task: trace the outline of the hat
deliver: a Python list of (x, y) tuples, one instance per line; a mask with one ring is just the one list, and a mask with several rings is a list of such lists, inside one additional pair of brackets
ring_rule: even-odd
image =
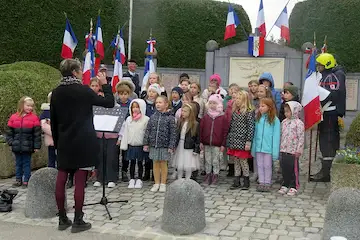
[(178, 93), (180, 97), (181, 98), (183, 94), (183, 90), (179, 87), (177, 86), (173, 88), (172, 91), (173, 92), (174, 91)]
[(106, 66), (107, 65), (101, 64), (99, 70), (97, 71), (107, 71), (108, 70)]
[(221, 112), (223, 111), (223, 99), (221, 95), (219, 94), (212, 94), (209, 98), (208, 102), (212, 101), (217, 103), (217, 110)]
[(216, 80), (219, 86), (221, 85), (221, 80), (222, 82), (220, 75), (216, 73), (210, 76), (210, 81), (215, 80)]
[(152, 84), (149, 86), (147, 91), (153, 90), (154, 91), (159, 95), (161, 95), (161, 88), (159, 84), (155, 83), (153, 84)]
[(290, 85), (285, 87), (284, 86), (284, 91), (288, 91), (290, 93), (295, 97), (296, 96), (298, 96), (298, 87), (297, 87), (294, 85)]
[(123, 77), (116, 85), (116, 89), (118, 89), (118, 87), (122, 85), (127, 85), (130, 89), (132, 94), (135, 90), (135, 86), (131, 79), (132, 78), (127, 77)]

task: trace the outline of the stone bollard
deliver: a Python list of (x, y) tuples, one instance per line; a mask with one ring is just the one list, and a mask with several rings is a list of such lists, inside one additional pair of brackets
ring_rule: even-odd
[(51, 218), (55, 217), (58, 211), (55, 198), (55, 192), (56, 180), (58, 171), (53, 168), (46, 168), (48, 167), (37, 170), (32, 176), (29, 181), (28, 185), (27, 196), (25, 204), (25, 216), (29, 218)]
[(323, 240), (336, 239), (340, 239), (333, 236), (340, 236), (348, 240), (358, 240), (360, 235), (360, 194), (360, 190), (351, 188), (343, 188), (336, 190), (330, 195), (326, 209), (325, 220), (324, 225), (323, 236)]
[(204, 229), (206, 224), (205, 219), (205, 199), (202, 187), (196, 182), (192, 180), (187, 180), (181, 179), (173, 182), (167, 189), (165, 195), (163, 212), (162, 219), (162, 229), (167, 232), (176, 235), (185, 235), (194, 234)]

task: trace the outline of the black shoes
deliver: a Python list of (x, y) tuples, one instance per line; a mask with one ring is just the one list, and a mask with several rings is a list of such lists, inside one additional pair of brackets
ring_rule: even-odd
[(234, 180), (233, 184), (230, 188), (230, 190), (235, 190), (241, 188), (240, 177), (241, 176), (236, 176)]
[(122, 174), (122, 182), (128, 182), (129, 180), (129, 179), (126, 172), (123, 171)]
[(59, 213), (59, 221), (58, 230), (63, 231), (70, 227), (71, 225), (72, 227), (72, 222), (67, 216), (65, 210), (60, 210)]
[(234, 175), (234, 164), (228, 164), (229, 167), (227, 177), (233, 177)]
[(250, 181), (249, 177), (244, 177), (244, 186), (243, 184), (242, 190), (249, 190), (250, 185)]
[(75, 212), (74, 221), (72, 225), (71, 233), (77, 233), (85, 231), (90, 229), (91, 227), (91, 223), (84, 222), (83, 218), (84, 214), (83, 212)]

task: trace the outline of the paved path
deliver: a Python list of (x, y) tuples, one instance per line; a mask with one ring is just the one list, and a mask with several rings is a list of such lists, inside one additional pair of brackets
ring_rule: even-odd
[[(222, 171), (219, 186), (204, 186), (206, 205), (206, 214), (207, 226), (201, 233), (186, 237), (176, 237), (163, 232), (160, 228), (164, 197), (164, 193), (150, 193), (151, 184), (146, 182), (143, 189), (127, 189), (126, 183), (121, 183), (115, 188), (107, 191), (108, 200), (129, 200), (129, 204), (110, 204), (109, 208), (113, 217), (112, 221), (108, 220), (104, 207), (100, 205), (85, 207), (85, 219), (90, 221), (93, 225), (92, 233), (113, 234), (119, 239), (119, 235), (130, 239), (134, 237), (141, 239), (155, 239), (159, 240), (166, 239), (221, 239), (225, 240), (240, 239), (297, 240), (320, 240), (322, 232), (326, 203), (329, 193), (330, 184), (318, 183), (306, 183), (306, 177), (308, 166), (304, 157), (301, 162), (301, 189), (297, 197), (282, 196), (276, 193), (279, 185), (274, 184), (272, 193), (257, 193), (253, 182), (250, 191), (229, 190), (232, 179), (226, 178)], [(27, 225), (36, 225), (35, 231), (46, 236), (58, 235), (56, 228), (57, 222), (56, 218), (46, 220), (40, 219), (31, 220), (24, 217), (24, 203), (26, 199), (26, 189), (20, 189), (19, 195), (15, 198), (13, 212), (5, 214), (0, 212), (0, 221), (12, 223), (21, 223)], [(101, 199), (101, 189), (90, 186), (86, 190), (86, 203), (97, 201)], [(12, 179), (0, 180), (0, 189), (11, 187)], [(68, 193), (69, 206), (73, 206), (72, 188)], [(69, 208), (69, 216), (73, 218), (73, 209)], [(47, 228), (37, 228), (42, 226)], [(67, 235), (63, 236), (72, 237)]]

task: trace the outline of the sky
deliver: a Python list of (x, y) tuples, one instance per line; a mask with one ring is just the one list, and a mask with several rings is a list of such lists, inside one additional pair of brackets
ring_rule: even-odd
[[(289, 0), (263, 0), (265, 15), (266, 26), (267, 34), (269, 33), (270, 29), (274, 24), (276, 20), (288, 1)], [(253, 32), (256, 25), (257, 17), (259, 8), (260, 0), (230, 0), (231, 3), (242, 5), (242, 6), (249, 16), (253, 30)], [(298, 2), (300, 2), (304, 0), (290, 0), (290, 1), (287, 7), (289, 17), (294, 6)], [(273, 34), (275, 39), (280, 39), (280, 29), (275, 26), (270, 32), (269, 36)], [(223, 0), (217, 0), (220, 1), (225, 1)]]

